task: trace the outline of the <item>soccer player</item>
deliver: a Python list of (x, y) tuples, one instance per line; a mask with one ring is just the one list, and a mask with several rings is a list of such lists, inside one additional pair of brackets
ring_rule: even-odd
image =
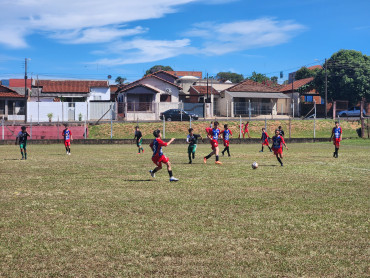
[(338, 122), (336, 120), (335, 125), (336, 126), (332, 129), (332, 133), (329, 142), (333, 137), (333, 142), (335, 146), (335, 150), (333, 154), (333, 157), (338, 158), (338, 154), (340, 143), (340, 142), (342, 139), (342, 131), (341, 127), (340, 127)]
[(72, 136), (72, 132), (69, 129), (67, 124), (64, 124), (65, 128), (62, 132), (62, 135), (64, 139), (64, 143), (66, 150), (66, 154), (69, 155), (71, 154), (70, 146), (71, 142), (71, 140), (73, 140)]
[(152, 170), (149, 171), (152, 177), (154, 178), (156, 172), (162, 169), (162, 163), (164, 163), (167, 167), (168, 172), (170, 177), (170, 182), (174, 182), (178, 181), (178, 179), (174, 177), (172, 171), (171, 164), (169, 160), (163, 153), (162, 149), (163, 145), (165, 147), (171, 144), (175, 139), (176, 138), (173, 138), (167, 143), (161, 140), (161, 133), (158, 129), (153, 132), (154, 137), (155, 137), (154, 141), (150, 144), (150, 148), (152, 149), (153, 153), (152, 160), (157, 167)]
[(219, 128), (218, 127), (219, 123), (216, 121), (212, 124), (214, 124), (214, 127), (212, 128), (208, 128), (206, 129), (207, 135), (208, 139), (209, 138), (212, 149), (212, 152), (204, 158), (204, 163), (206, 163), (209, 158), (213, 155), (217, 156), (216, 157), (216, 159), (215, 163), (218, 164), (222, 164), (219, 160), (219, 154), (218, 139), (221, 132)]
[(26, 160), (27, 158), (27, 137), (31, 137), (30, 136), (26, 130), (26, 127), (22, 125), (21, 130), (18, 134), (16, 138), (15, 145), (17, 145), (19, 139), (19, 141), (20, 149), (22, 157), (21, 161), (22, 160)]
[(265, 144), (269, 149), (271, 153), (272, 151), (272, 150), (269, 145), (269, 137), (266, 131), (265, 132), (265, 128), (262, 128), (262, 137), (261, 135), (262, 149), (261, 148), (260, 152), (264, 152), (263, 151)]
[(279, 132), (282, 137), (284, 137), (285, 134), (284, 131), (283, 131), (281, 126), (279, 126), (278, 129)]
[(141, 154), (141, 150), (144, 154), (144, 149), (142, 147), (142, 134), (138, 125), (137, 127), (136, 125), (135, 130), (135, 134), (134, 139), (136, 139), (136, 143), (138, 148), (138, 154)]
[(245, 138), (245, 134), (249, 135), (248, 136), (248, 138), (250, 138), (249, 131), (249, 122), (248, 120), (244, 127), (243, 136), (243, 138)]
[(282, 167), (283, 165), (283, 161), (282, 163), (283, 155), (283, 150), (282, 145), (283, 147), (283, 144), (288, 151), (288, 148), (284, 140), (284, 138), (280, 135), (280, 131), (279, 130), (275, 130), (275, 136), (272, 137), (272, 149), (274, 152), (274, 154), (281, 165)]
[(225, 130), (221, 131), (221, 135), (223, 140), (224, 147), (225, 147), (223, 151), (222, 152), (222, 156), (224, 156), (225, 151), (227, 151), (229, 158), (231, 155), (230, 156), (229, 145), (229, 140), (232, 136), (232, 131), (228, 129), (228, 125), (226, 124), (224, 125), (224, 129)]
[(187, 137), (186, 142), (189, 144), (188, 149), (189, 164), (192, 164), (192, 159), (196, 158), (195, 157), (195, 152), (197, 147), (198, 139), (199, 138), (203, 140), (202, 136), (198, 134), (194, 134), (193, 132), (193, 128), (189, 128), (189, 133)]

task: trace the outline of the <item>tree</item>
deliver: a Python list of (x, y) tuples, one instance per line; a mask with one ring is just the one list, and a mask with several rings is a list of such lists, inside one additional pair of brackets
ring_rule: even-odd
[(115, 80), (116, 83), (121, 85), (124, 84), (124, 82), (128, 79), (120, 76), (118, 76)]
[(173, 71), (173, 69), (169, 66), (156, 65), (147, 70), (144, 76), (146, 76), (154, 73), (155, 72), (162, 70), (165, 71)]
[(275, 84), (279, 83), (278, 82), (278, 77), (277, 76), (273, 76), (269, 79)]
[(266, 81), (270, 80), (265, 74), (257, 73), (254, 71), (251, 76), (252, 77), (246, 78), (255, 82), (261, 83), (265, 83)]
[(359, 51), (351, 50), (340, 50), (332, 55), (323, 66), (323, 69), (319, 70), (313, 81), (315, 87), (322, 97), (325, 97), (325, 66), (327, 71), (327, 93), (328, 99), (335, 100), (348, 100), (351, 105), (355, 105), (363, 99), (370, 101), (370, 56), (364, 55)]
[(240, 74), (229, 72), (219, 72), (216, 77), (216, 79), (220, 80), (222, 82), (228, 81), (228, 80), (232, 82), (233, 83), (238, 83), (244, 80), (244, 78), (242, 74)]
[(307, 68), (308, 67), (302, 67), (296, 72), (295, 76), (295, 80), (298, 80), (307, 78), (311, 77), (315, 77), (318, 71), (320, 71), (320, 69), (318, 68), (312, 70)]

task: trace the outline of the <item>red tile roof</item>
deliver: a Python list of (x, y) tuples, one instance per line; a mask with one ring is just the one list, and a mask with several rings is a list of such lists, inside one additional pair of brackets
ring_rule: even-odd
[[(25, 84), (25, 80), (23, 79), (9, 79), (9, 87), (17, 87), (24, 88)], [(27, 88), (31, 88), (32, 84), (32, 79), (27, 79)]]
[[(206, 95), (207, 93), (207, 86), (191, 86), (191, 88), (193, 88), (195, 92), (201, 95)], [(219, 95), (220, 93), (212, 87), (210, 86), (208, 86), (208, 94)]]
[(227, 91), (232, 92), (278, 92), (280, 91), (276, 88), (271, 87), (248, 79), (241, 82), (227, 89)]
[(317, 69), (322, 69), (322, 66), (320, 65), (316, 65), (308, 67), (308, 69), (312, 70)]
[(0, 97), (5, 98), (23, 98), (25, 97), (19, 94), (15, 91), (5, 86), (1, 85), (0, 86)]
[(167, 71), (167, 73), (169, 73), (177, 77), (190, 76), (194, 76), (200, 78), (198, 79), (202, 79), (202, 72), (198, 71)]
[(108, 81), (92, 81), (70, 80), (40, 80), (39, 79), (37, 87), (38, 86), (42, 87), (42, 93), (89, 93), (91, 87), (109, 87)]
[(138, 84), (143, 84), (139, 82), (143, 81), (142, 80), (150, 78), (155, 78), (171, 85), (176, 87), (181, 90), (183, 88), (173, 83), (159, 77), (155, 75), (151, 74), (149, 75), (145, 76), (140, 79), (136, 80), (122, 88), (119, 92), (124, 91), (137, 85)]
[[(311, 77), (309, 78), (301, 79), (293, 82), (293, 90), (297, 90), (304, 85), (308, 84), (310, 82), (315, 78)], [(280, 92), (287, 92), (292, 91), (292, 83), (286, 85), (281, 88), (280, 87)]]

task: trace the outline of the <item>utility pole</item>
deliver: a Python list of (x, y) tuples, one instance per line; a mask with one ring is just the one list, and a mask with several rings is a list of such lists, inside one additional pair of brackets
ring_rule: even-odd
[(25, 58), (25, 79), (24, 77), (25, 81), (25, 101), (24, 105), (25, 117), (25, 123), (27, 123), (27, 102), (28, 98), (27, 89), (27, 58)]
[(208, 72), (207, 74), (207, 101), (206, 101), (208, 104), (208, 96), (209, 98), (208, 93)]
[(325, 119), (327, 119), (327, 60), (325, 57)]

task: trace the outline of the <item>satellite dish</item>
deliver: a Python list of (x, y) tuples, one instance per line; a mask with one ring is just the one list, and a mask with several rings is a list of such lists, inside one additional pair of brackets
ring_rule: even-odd
[(166, 88), (165, 91), (165, 92), (170, 93), (172, 93), (172, 90), (170, 88)]

